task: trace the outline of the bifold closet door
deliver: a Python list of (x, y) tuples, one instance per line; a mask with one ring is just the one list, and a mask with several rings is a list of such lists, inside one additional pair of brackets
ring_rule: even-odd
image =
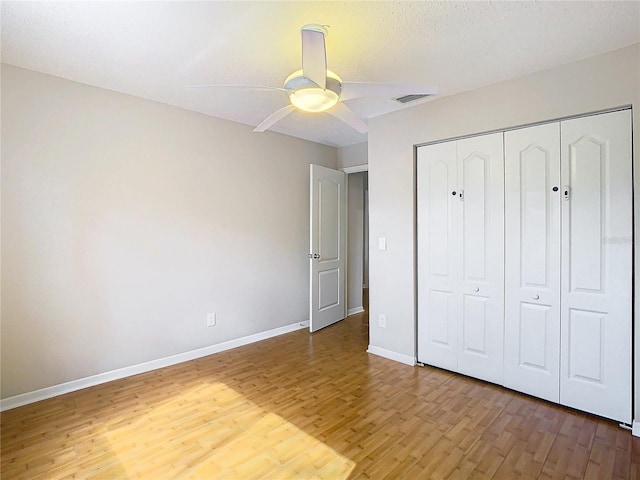
[(562, 404), (624, 422), (631, 423), (632, 309), (632, 200), (631, 111), (626, 110), (561, 122), (562, 196), (561, 364), (560, 400)]
[(418, 291), (418, 358), (420, 362), (456, 371), (496, 383), (501, 383), (503, 359), (503, 316), (504, 284), (503, 269), (504, 219), (503, 188), (504, 174), (502, 133), (498, 133), (426, 146), (417, 149)]
[(502, 383), (503, 372), (504, 298), (504, 167), (503, 136), (502, 132), (457, 141), (458, 172), (459, 204), (461, 214), (458, 222), (459, 254), (459, 272), (461, 284), (461, 299), (458, 330), (459, 344), (458, 372), (495, 383)]
[(459, 259), (458, 217), (457, 176), (457, 151), (455, 142), (447, 142), (417, 148), (417, 187), (418, 269), (418, 362), (456, 371), (458, 362), (458, 317), (460, 298), (460, 288), (458, 271)]
[(504, 386), (551, 401), (559, 402), (560, 346), (560, 204), (561, 200), (560, 181), (560, 123), (548, 124), (505, 132), (505, 311)]
[(631, 110), (623, 110), (418, 148), (417, 208), (418, 232), (418, 361), (503, 385), (545, 399), (622, 422), (631, 423), (632, 377), (632, 199)]

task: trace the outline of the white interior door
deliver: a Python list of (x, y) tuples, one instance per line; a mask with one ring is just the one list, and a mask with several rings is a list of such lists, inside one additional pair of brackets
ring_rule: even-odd
[(632, 247), (631, 110), (625, 110), (561, 122), (562, 190), (562, 223), (561, 338), (562, 345), (560, 399), (562, 404), (624, 422), (631, 423), (631, 364), (632, 330), (631, 325)]
[(495, 383), (501, 383), (503, 379), (504, 290), (504, 174), (503, 133), (495, 133), (457, 141), (459, 204), (462, 208), (456, 236), (460, 242), (461, 309), (459, 313), (458, 340), (459, 344), (458, 367), (459, 372)]
[(457, 164), (456, 141), (420, 147), (417, 152), (417, 186), (418, 272), (418, 362), (457, 371), (458, 343), (458, 315), (460, 299), (459, 268), (459, 247), (457, 221), (457, 213), (459, 200), (457, 194)]
[(505, 132), (505, 310), (504, 385), (509, 388), (559, 403), (560, 332), (560, 124), (557, 122)]
[(345, 318), (346, 226), (347, 205), (346, 186), (346, 175), (342, 172), (311, 164), (310, 169), (310, 325), (310, 331), (313, 332), (332, 324)]

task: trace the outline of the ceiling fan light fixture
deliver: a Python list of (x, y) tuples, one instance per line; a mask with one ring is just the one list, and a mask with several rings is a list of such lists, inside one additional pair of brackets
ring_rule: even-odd
[(339, 101), (339, 95), (328, 89), (326, 90), (316, 87), (314, 88), (306, 88), (290, 94), (290, 102), (297, 108), (309, 112), (322, 112), (327, 110), (334, 106)]
[(341, 92), (341, 78), (333, 72), (327, 70), (326, 89), (319, 88), (316, 83), (307, 78), (302, 73), (301, 69), (288, 76), (283, 87), (291, 91), (289, 98), (292, 105), (301, 110), (314, 113), (326, 111), (335, 105), (339, 101)]

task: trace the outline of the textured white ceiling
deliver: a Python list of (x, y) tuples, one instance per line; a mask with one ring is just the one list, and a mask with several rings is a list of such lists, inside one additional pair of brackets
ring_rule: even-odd
[[(392, 82), (437, 85), (443, 97), (640, 42), (640, 2), (329, 2), (245, 2), (241, 1), (193, 2), (1, 2), (2, 62), (220, 117), (254, 126), (289, 101), (281, 92), (238, 90), (186, 90), (186, 84), (252, 84), (280, 86), (287, 75), (301, 66), (300, 26), (309, 23), (328, 24), (327, 50), (329, 67), (347, 81)], [(343, 146), (366, 141), (366, 137), (327, 114), (312, 115), (295, 112), (274, 127), (275, 131), (334, 146)], [(350, 107), (365, 119), (407, 106), (389, 100), (368, 98), (349, 101)]]

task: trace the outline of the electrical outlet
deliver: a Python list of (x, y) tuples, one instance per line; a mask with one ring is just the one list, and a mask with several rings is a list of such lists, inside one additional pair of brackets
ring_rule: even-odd
[(386, 315), (382, 314), (379, 314), (379, 327), (382, 328), (386, 328)]
[(215, 312), (213, 313), (209, 313), (207, 314), (206, 323), (207, 327), (215, 326), (216, 324), (216, 314)]

